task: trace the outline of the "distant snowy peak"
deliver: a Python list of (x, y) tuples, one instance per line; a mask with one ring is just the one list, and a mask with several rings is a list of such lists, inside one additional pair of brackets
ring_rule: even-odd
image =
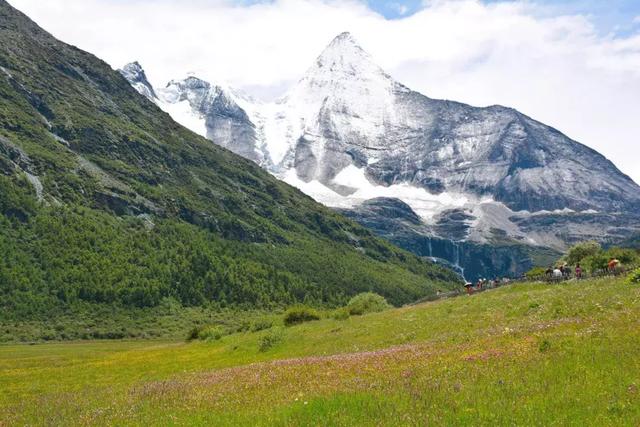
[(206, 103), (215, 102), (217, 98), (222, 98), (227, 104), (232, 104), (257, 103), (254, 99), (248, 95), (237, 89), (221, 85), (213, 84), (197, 77), (192, 75), (180, 80), (171, 80), (164, 89), (158, 90), (165, 102), (179, 102), (184, 100), (188, 100), (194, 104), (194, 108), (206, 108)]
[(160, 107), (169, 113), (175, 120), (219, 145), (263, 165), (268, 163), (268, 155), (257, 146), (258, 138), (254, 124), (243, 107), (244, 105), (250, 112), (253, 107), (253, 100), (239, 91), (213, 84), (193, 76), (180, 80), (173, 80), (163, 89), (157, 91), (160, 101)]
[(213, 142), (228, 149), (261, 165), (266, 166), (270, 164), (269, 156), (259, 147), (255, 126), (242, 106), (253, 112), (255, 100), (240, 91), (212, 84), (195, 76), (189, 76), (180, 80), (172, 80), (162, 89), (154, 90), (149, 83), (143, 70), (139, 63), (135, 62), (124, 67), (120, 72), (138, 92), (150, 99), (171, 116), (174, 120), (198, 134), (209, 139)]
[[(386, 74), (356, 42), (349, 33), (342, 33), (331, 42), (305, 74), (280, 102), (274, 120), (266, 125), (268, 146), (277, 148), (276, 152), (270, 149), (274, 160), (283, 170), (295, 168), (300, 178), (306, 182), (316, 180), (330, 186), (333, 178), (344, 168), (351, 164), (361, 167), (377, 160), (376, 151), (388, 147), (393, 141), (386, 138), (389, 130), (405, 122), (398, 112), (395, 95), (403, 91), (403, 87)], [(350, 157), (344, 150), (347, 145), (357, 146), (357, 158)], [(277, 136), (281, 144), (277, 147), (269, 135)]]
[(334, 109), (353, 116), (368, 114), (360, 117), (369, 122), (379, 122), (385, 105), (389, 103), (397, 85), (354, 40), (350, 33), (342, 33), (333, 40), (307, 71), (304, 76), (288, 93), (282, 102), (293, 108), (308, 121), (313, 121), (314, 116), (328, 110)]
[(182, 80), (173, 80), (168, 83), (166, 87), (157, 91), (160, 99), (165, 103), (174, 104), (187, 101), (195, 112), (204, 113), (200, 110), (208, 109), (208, 105), (219, 96), (221, 92), (220, 88), (213, 86), (209, 83), (192, 75)]
[(336, 37), (325, 49), (317, 59), (313, 65), (307, 72), (302, 80), (313, 80), (318, 79), (333, 82), (340, 80), (352, 80), (359, 77), (378, 78), (385, 80), (392, 80), (374, 61), (372, 57), (360, 47), (350, 33), (345, 32)]
[(130, 64), (120, 71), (133, 86), (172, 116), (174, 120), (215, 143), (253, 161), (325, 205), (338, 208), (377, 233), (422, 256), (439, 256), (474, 274), (502, 274), (518, 265), (531, 267), (531, 252), (510, 251), (506, 257), (476, 245), (485, 243), (510, 246), (529, 245), (563, 250), (578, 241), (596, 240), (610, 244), (640, 231), (640, 188), (600, 154), (514, 109), (498, 106), (479, 108), (451, 101), (432, 99), (395, 82), (347, 32), (332, 40), (295, 85), (279, 101), (261, 103), (235, 89), (194, 77), (171, 81), (165, 88), (153, 90), (138, 62)]
[(135, 61), (124, 66), (122, 69), (118, 70), (130, 83), (137, 91), (146, 97), (151, 100), (155, 100), (157, 96), (144, 71), (139, 62)]
[(171, 80), (164, 89), (160, 90), (166, 100), (172, 102), (177, 102), (180, 97), (196, 94), (203, 96), (207, 94), (211, 88), (211, 84), (201, 79), (194, 76), (190, 76), (181, 80)]

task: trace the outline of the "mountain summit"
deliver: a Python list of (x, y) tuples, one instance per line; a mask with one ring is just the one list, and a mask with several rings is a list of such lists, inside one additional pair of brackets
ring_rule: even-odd
[(358, 73), (365, 73), (369, 74), (384, 73), (373, 60), (369, 54), (361, 48), (350, 33), (344, 32), (336, 37), (325, 49), (308, 72), (306, 78), (322, 73), (332, 76), (332, 79), (339, 78), (337, 79), (353, 78)]
[(284, 161), (281, 166), (286, 169), (295, 168), (299, 177), (307, 182), (315, 180), (332, 187), (331, 181), (340, 170), (349, 164), (340, 159), (331, 158), (329, 151), (334, 151), (333, 142), (347, 143), (377, 149), (385, 146), (385, 135), (395, 119), (394, 93), (403, 89), (390, 78), (355, 41), (349, 33), (343, 33), (334, 39), (303, 77), (287, 94), (281, 102), (281, 115), (291, 117), (286, 125), (287, 148), (291, 153), (288, 159), (274, 158), (276, 163)]
[[(332, 41), (298, 82), (278, 102), (263, 104), (229, 94), (226, 98), (230, 107), (216, 116), (224, 125), (207, 125), (207, 105), (201, 105), (193, 109), (199, 127), (206, 127), (211, 140), (256, 161), (271, 172), (325, 204), (345, 211), (374, 229), (376, 221), (371, 214), (387, 210), (376, 208), (376, 200), (388, 203), (391, 198), (399, 199), (423, 221), (418, 231), (411, 224), (413, 234), (450, 241), (452, 246), (445, 257), (455, 264), (461, 259), (459, 244), (467, 243), (492, 245), (505, 243), (562, 250), (577, 240), (594, 239), (609, 243), (640, 229), (640, 187), (597, 152), (513, 109), (500, 106), (480, 108), (455, 102), (431, 99), (398, 83), (382, 70), (348, 33), (342, 33)], [(245, 129), (240, 139), (221, 129)], [(415, 250), (422, 255), (430, 255), (430, 250)], [(425, 246), (404, 242), (405, 247)]]

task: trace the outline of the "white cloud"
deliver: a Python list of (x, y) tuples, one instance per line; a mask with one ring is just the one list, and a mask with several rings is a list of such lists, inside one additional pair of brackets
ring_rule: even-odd
[(636, 16), (633, 21), (635, 23), (636, 23), (640, 24), (640, 15), (638, 16)]
[(552, 16), (547, 9), (529, 2), (508, 2), (485, 5), (476, 0), (428, 0), (424, 10), (404, 19), (387, 21), (358, 1), (284, 0), (242, 7), (215, 0), (47, 0), (9, 0), (59, 38), (96, 54), (116, 68), (136, 58), (145, 67), (154, 84), (163, 85), (169, 80), (193, 71), (214, 82), (225, 82), (265, 96), (274, 96), (300, 77), (334, 35), (349, 30), (383, 67), (401, 82), (431, 97), (452, 99), (477, 105), (501, 104), (514, 107), (603, 153), (640, 183), (640, 119), (640, 31), (628, 36), (600, 35), (586, 16)]

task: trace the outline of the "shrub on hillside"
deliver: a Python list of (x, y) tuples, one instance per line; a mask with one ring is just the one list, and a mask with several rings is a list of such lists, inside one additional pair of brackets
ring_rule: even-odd
[(270, 329), (273, 325), (272, 321), (268, 320), (256, 320), (251, 324), (250, 331), (252, 332), (256, 332), (268, 329)]
[(593, 273), (598, 271), (607, 269), (608, 262), (611, 258), (615, 258), (619, 260), (623, 266), (634, 265), (640, 261), (640, 256), (636, 250), (625, 248), (613, 247), (603, 250), (597, 242), (585, 242), (574, 245), (562, 259), (570, 265), (581, 264), (583, 268)]
[(363, 293), (357, 295), (350, 300), (347, 306), (348, 314), (355, 315), (362, 315), (368, 313), (379, 312), (389, 308), (390, 306), (384, 297), (371, 292)]
[(583, 268), (587, 268), (588, 271), (594, 273), (600, 270), (604, 270), (608, 268), (609, 257), (606, 253), (601, 251), (593, 255), (587, 257), (582, 260), (582, 264)]
[(630, 284), (640, 284), (640, 268), (639, 268), (630, 273), (630, 274), (627, 279), (627, 282)]
[(192, 328), (187, 335), (187, 341), (192, 341), (198, 339), (199, 334), (201, 327), (197, 326), (196, 326)]
[(222, 338), (225, 334), (224, 330), (219, 326), (213, 326), (209, 325), (207, 326), (201, 326), (195, 327), (188, 333), (187, 340), (190, 341), (197, 339), (205, 341), (209, 341), (218, 340)]
[(334, 311), (332, 318), (335, 320), (345, 320), (349, 318), (350, 314), (349, 310), (345, 307), (344, 307)]
[(594, 241), (585, 241), (587, 242), (582, 242), (575, 245), (569, 249), (565, 257), (565, 261), (570, 265), (575, 265), (582, 262), (586, 258), (595, 255), (601, 251), (601, 247), (600, 244)]
[(260, 352), (265, 352), (267, 351), (282, 341), (284, 337), (284, 330), (280, 327), (269, 331), (264, 335), (259, 338), (258, 345)]
[(304, 306), (298, 306), (290, 308), (285, 314), (284, 317), (284, 323), (286, 326), (290, 326), (310, 321), (319, 320), (320, 316), (319, 312), (314, 309)]
[(615, 258), (619, 260), (623, 265), (632, 265), (637, 263), (639, 259), (638, 253), (632, 249), (621, 248), (615, 247), (606, 251), (607, 257), (611, 258)]
[(542, 267), (533, 267), (532, 269), (525, 273), (525, 275), (529, 280), (540, 278), (538, 277), (544, 276), (546, 272), (546, 268)]
[(225, 334), (223, 330), (220, 326), (208, 326), (203, 329), (199, 334), (199, 339), (206, 341), (212, 341), (221, 339)]

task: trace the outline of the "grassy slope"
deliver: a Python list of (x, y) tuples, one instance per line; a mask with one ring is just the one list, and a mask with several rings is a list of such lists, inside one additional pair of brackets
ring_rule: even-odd
[(0, 417), (7, 425), (26, 422), (41, 424), (180, 424), (325, 425), (365, 424), (398, 425), (450, 424), (521, 425), (637, 425), (640, 421), (640, 289), (615, 278), (557, 285), (523, 284), (463, 297), (339, 321), (329, 319), (285, 329), (282, 342), (265, 352), (258, 351), (259, 339), (272, 331), (232, 335), (213, 343), (148, 342), (88, 343), (0, 347)]
[[(141, 95), (119, 74), (93, 55), (58, 41), (4, 1), (0, 0), (0, 253), (9, 254), (0, 258), (0, 322), (60, 313), (80, 302), (141, 308), (158, 306), (163, 298), (172, 297), (191, 307), (214, 302), (222, 306), (246, 306), (267, 309), (304, 300), (317, 305), (334, 305), (361, 291), (373, 289), (400, 304), (454, 285), (458, 279), (451, 272), (425, 262), (389, 244), (268, 174), (256, 165), (183, 128)], [(42, 187), (40, 203), (26, 173), (39, 177)]]

